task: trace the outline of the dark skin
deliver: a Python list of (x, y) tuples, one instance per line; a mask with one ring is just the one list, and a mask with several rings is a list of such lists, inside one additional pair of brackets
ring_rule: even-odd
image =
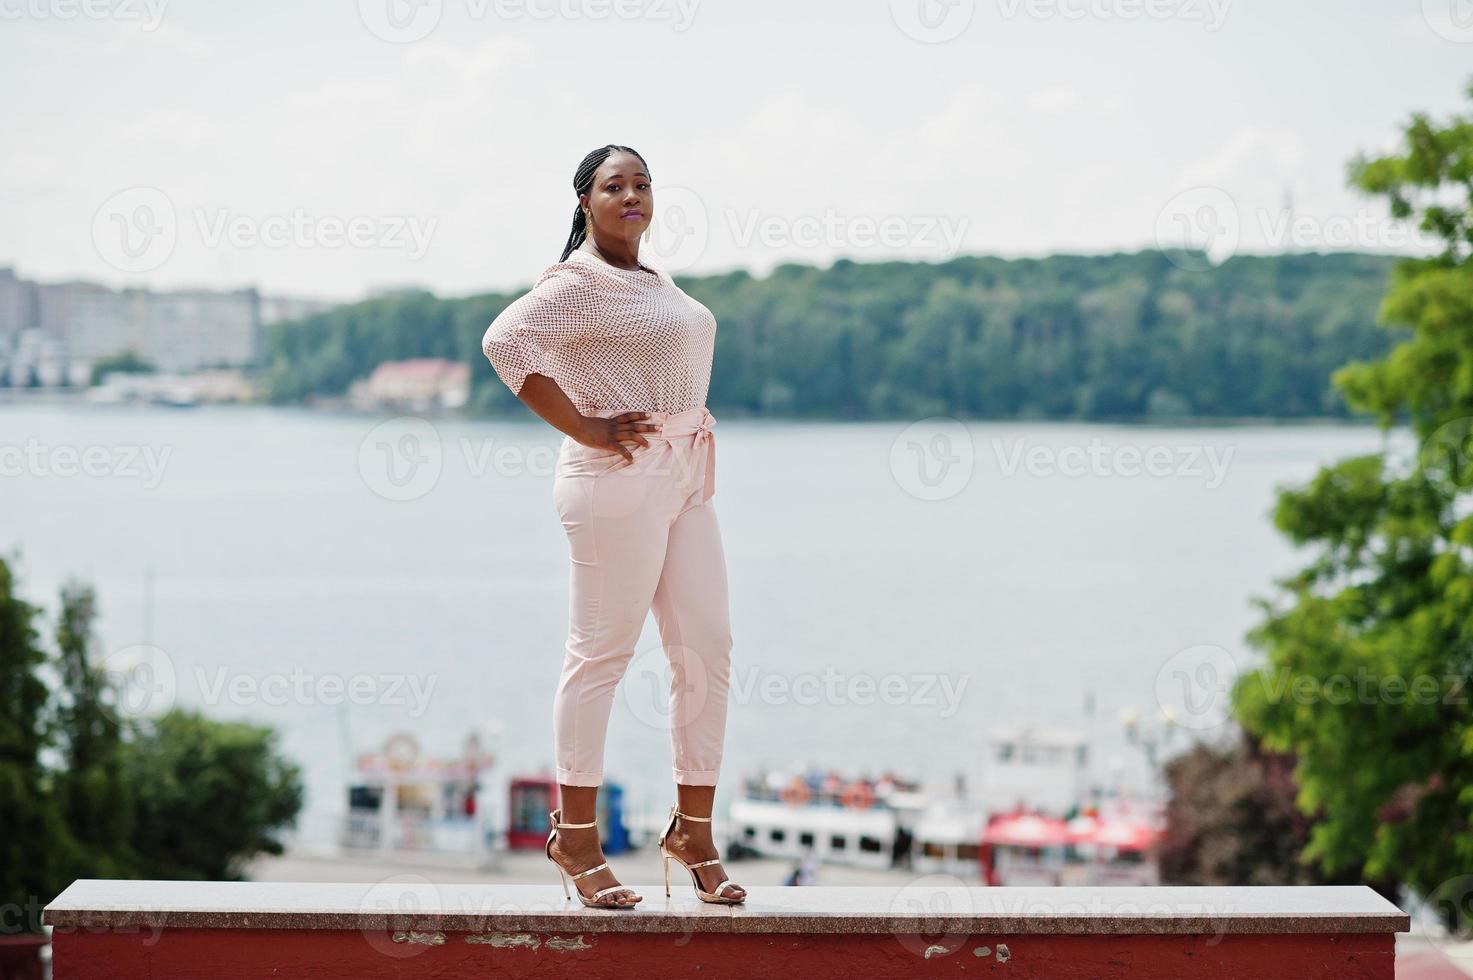
[[(615, 150), (596, 171), (590, 193), (579, 195), (587, 220), (587, 238), (581, 248), (610, 265), (628, 271), (647, 271), (638, 261), (640, 238), (652, 219), (654, 196), (649, 176), (638, 156)], [(561, 387), (549, 376), (534, 373), (527, 376), (517, 397), (543, 419), (584, 446), (618, 452), (632, 463), (632, 450), (625, 443), (648, 447), (644, 432), (657, 431), (657, 426), (644, 422), (650, 413), (633, 411), (607, 418), (582, 415)], [(573, 873), (604, 862), (598, 827), (556, 831), (551, 850), (555, 861)], [(720, 857), (712, 838), (712, 823), (677, 819), (664, 845), (686, 865)], [(559, 784), (563, 823), (582, 823), (595, 821), (597, 787)], [(715, 786), (676, 784), (679, 811), (699, 817), (712, 816)], [(619, 882), (610, 868), (571, 882), (586, 896)], [(703, 890), (710, 892), (727, 876), (722, 866), (718, 864), (695, 869)], [(609, 906), (629, 906), (643, 898), (630, 888), (605, 895), (598, 903)], [(729, 898), (745, 898), (745, 890), (733, 885), (720, 894)]]
[[(649, 227), (652, 217), (654, 194), (645, 166), (637, 156), (614, 150), (596, 171), (590, 192), (578, 197), (587, 217), (587, 238), (580, 248), (614, 267), (630, 271), (641, 271), (638, 255), (641, 234)], [(647, 447), (649, 441), (640, 433), (658, 430), (656, 426), (645, 422), (650, 413), (633, 411), (607, 418), (582, 415), (552, 378), (535, 373), (527, 375), (518, 396), (533, 412), (584, 446), (616, 452), (632, 463), (634, 454), (624, 443)], [(623, 217), (627, 212), (639, 212), (637, 219)]]

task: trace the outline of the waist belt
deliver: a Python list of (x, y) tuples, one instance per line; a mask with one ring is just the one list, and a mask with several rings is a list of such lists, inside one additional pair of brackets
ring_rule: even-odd
[[(689, 472), (695, 455), (704, 443), (706, 450), (706, 461), (702, 503), (710, 499), (715, 491), (715, 443), (712, 429), (716, 424), (716, 418), (703, 406), (679, 412), (647, 412), (648, 418), (639, 421), (643, 424), (658, 425), (658, 431), (639, 433), (649, 440), (660, 439), (670, 443)], [(592, 413), (601, 417), (612, 417), (630, 411), (642, 410), (619, 409), (615, 410), (600, 410)]]

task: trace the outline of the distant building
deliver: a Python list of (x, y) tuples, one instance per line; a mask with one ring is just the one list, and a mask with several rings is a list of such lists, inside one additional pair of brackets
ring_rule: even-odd
[(332, 309), (341, 304), (335, 301), (281, 296), (261, 296), (259, 306), (261, 322), (263, 326), (279, 322), (295, 320)]
[(88, 281), (41, 283), (20, 279), (12, 268), (0, 267), (0, 376), (13, 384), (26, 384), (33, 378), (43, 385), (87, 385), (95, 361), (132, 351), (164, 372), (195, 372), (212, 369), (250, 369), (260, 362), (263, 352), (263, 325), (281, 319), (290, 319), (334, 306), (326, 301), (261, 296), (255, 288), (222, 291), (199, 289), (160, 291), (137, 287), (118, 289)]
[(422, 358), (381, 363), (368, 377), (354, 382), (350, 388), (349, 399), (354, 406), (363, 409), (391, 408), (424, 411), (436, 408), (454, 409), (464, 406), (468, 400), (471, 374), (469, 364), (441, 358)]
[(69, 383), (67, 365), (59, 341), (36, 329), (24, 329), (15, 334), (13, 344), (9, 350), (4, 371), (6, 383), (13, 387), (26, 387), (33, 384), (48, 387), (60, 386)]
[(369, 288), (365, 294), (370, 299), (422, 293), (433, 293), (433, 289), (425, 283), (407, 282), (383, 283)]
[(18, 278), (12, 268), (0, 267), (0, 351), (9, 350), (20, 331), (32, 327), (35, 321), (34, 305), (35, 301), (33, 284)]
[(122, 372), (108, 372), (98, 385), (89, 389), (86, 394), (88, 401), (97, 404), (108, 404), (124, 402), (142, 402), (175, 406), (189, 406), (206, 403), (249, 402), (255, 398), (255, 387), (237, 369), (217, 369), (184, 374), (164, 373), (137, 374)]
[(58, 342), (69, 364), (88, 368), (97, 360), (131, 350), (164, 371), (190, 371), (216, 367), (250, 367), (259, 360), (262, 346), (257, 291), (251, 288), (225, 292), (202, 290), (159, 292), (135, 287), (119, 290), (88, 281), (35, 285), (37, 328)]

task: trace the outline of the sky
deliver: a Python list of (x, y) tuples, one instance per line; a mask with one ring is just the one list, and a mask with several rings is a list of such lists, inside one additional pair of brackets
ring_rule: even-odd
[(576, 202), (571, 178), (585, 153), (608, 142), (635, 147), (651, 167), (655, 223), (643, 256), (679, 275), (745, 269), (761, 276), (781, 261), (826, 266), (836, 259), (943, 261), (957, 255), (1100, 253), (1193, 243), (1218, 262), (1234, 254), (1292, 251), (1427, 251), (1414, 232), (1387, 220), (1384, 205), (1347, 187), (1346, 166), (1357, 153), (1390, 153), (1414, 110), (1442, 119), (1473, 110), (1463, 91), (1473, 76), (1473, 6), (1464, 0), (273, 0), (0, 0), (0, 133), (0, 264), (36, 281), (79, 279), (163, 289), (256, 287), (266, 294), (349, 300), (381, 289), (418, 285), (448, 296), (524, 288), (562, 255)]

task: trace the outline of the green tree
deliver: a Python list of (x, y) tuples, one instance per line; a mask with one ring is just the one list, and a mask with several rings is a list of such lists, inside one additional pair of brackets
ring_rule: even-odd
[(261, 853), (280, 854), (284, 851), (275, 830), (294, 821), (301, 807), (304, 793), (298, 767), (280, 758), (275, 751), (276, 736), (269, 728), (242, 723), (221, 723), (175, 707), (147, 725), (129, 745), (124, 757), (126, 778), (138, 801), (133, 847), (138, 857), (137, 876), (155, 878), (207, 880), (239, 880), (243, 864)]
[(0, 902), (7, 911), (0, 919), (0, 932), (36, 932), (42, 927), (34, 911), (67, 885), (66, 870), (77, 846), (62, 821), (43, 759), (51, 744), (51, 729), (47, 722), (48, 689), (40, 674), (47, 658), (36, 623), (42, 611), (19, 597), (9, 563), (0, 557)]
[(1262, 668), (1239, 677), (1233, 692), (1236, 715), (1269, 749), (1296, 754), (1299, 807), (1323, 815), (1312, 827), (1304, 854), (1329, 873), (1351, 870), (1373, 880), (1396, 878), (1426, 896), (1450, 877), (1473, 868), (1473, 727), (1467, 687), (1473, 668), (1473, 402), (1473, 273), (1469, 253), (1473, 206), (1473, 119), (1459, 115), (1442, 126), (1417, 113), (1406, 126), (1403, 151), (1375, 159), (1358, 156), (1348, 168), (1353, 186), (1388, 199), (1393, 216), (1410, 220), (1442, 244), (1439, 255), (1400, 262), (1379, 313), (1400, 341), (1385, 357), (1346, 365), (1332, 378), (1354, 410), (1375, 414), (1383, 430), (1407, 421), (1421, 448), (1411, 460), (1394, 459), (1388, 451), (1344, 460), (1321, 470), (1306, 486), (1279, 491), (1274, 522), (1289, 539), (1314, 553), (1307, 567), (1278, 581), (1280, 601), (1256, 600), (1264, 616), (1249, 637), (1267, 656)]
[(99, 359), (91, 366), (89, 383), (94, 386), (98, 385), (108, 373), (155, 373), (156, 367), (131, 348)]
[(155, 719), (124, 719), (117, 716), (118, 691), (95, 657), (95, 594), (90, 586), (70, 581), (62, 590), (53, 657), (43, 645), (37, 623), (44, 611), (19, 597), (10, 564), (0, 557), (0, 910), (0, 932), (40, 931), (39, 909), (78, 877), (135, 877), (234, 880), (243, 864), (261, 853), (282, 853), (276, 830), (294, 821), (304, 799), (299, 769), (276, 752), (274, 732), (265, 727), (216, 721), (176, 708)]
[(133, 789), (124, 779), (122, 769), (123, 727), (114, 709), (114, 693), (105, 671), (96, 663), (94, 628), (96, 597), (92, 586), (72, 581), (63, 587), (56, 636), (60, 685), (55, 702), (56, 728), (63, 752), (63, 765), (55, 778), (57, 801), (68, 828), (87, 846), (86, 867), (73, 876), (110, 877), (125, 876), (132, 863), (130, 839), (135, 827)]
[[(1394, 259), (1360, 254), (1237, 256), (1204, 272), (1180, 268), (1161, 252), (1010, 260), (964, 255), (943, 263), (837, 261), (828, 270), (787, 262), (760, 279), (743, 272), (680, 279), (681, 288), (710, 308), (719, 322), (709, 402), (718, 415), (772, 415), (852, 419), (926, 416), (1130, 419), (1179, 416), (1344, 416), (1348, 411), (1329, 377), (1346, 360), (1380, 355), (1389, 344), (1373, 316)], [(382, 296), (267, 329), (263, 379), (273, 401), (292, 402), (339, 396), (383, 361), (442, 356), (472, 365), (471, 412), (526, 414), (481, 355), (480, 341), (487, 326), (515, 295), (441, 299), (421, 292)]]

